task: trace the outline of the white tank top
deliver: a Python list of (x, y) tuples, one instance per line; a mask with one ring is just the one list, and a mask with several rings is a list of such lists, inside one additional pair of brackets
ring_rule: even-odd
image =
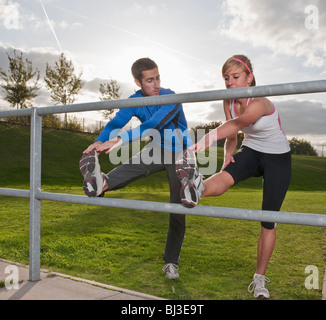
[[(272, 114), (265, 115), (260, 118), (254, 123), (242, 129), (242, 131), (244, 134), (244, 139), (242, 145), (246, 146), (254, 150), (265, 153), (276, 154), (280, 154), (285, 153), (290, 151), (289, 143), (284, 132), (281, 127), (281, 123), (279, 115), (274, 105), (273, 104), (274, 110)], [(234, 100), (232, 100), (230, 106), (231, 115), (233, 119), (238, 117), (235, 110), (234, 104)], [(246, 107), (252, 101), (252, 97), (247, 100)]]

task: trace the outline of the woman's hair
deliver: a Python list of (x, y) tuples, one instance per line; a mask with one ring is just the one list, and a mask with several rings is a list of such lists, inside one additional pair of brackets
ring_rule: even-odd
[(148, 58), (141, 58), (134, 62), (131, 68), (131, 71), (134, 78), (140, 82), (141, 82), (142, 78), (142, 72), (145, 71), (154, 69), (158, 67), (156, 63), (152, 60)]
[(231, 68), (236, 66), (238, 67), (242, 67), (244, 72), (246, 72), (247, 75), (252, 74), (253, 76), (253, 80), (250, 85), (251, 86), (256, 86), (256, 82), (255, 77), (253, 74), (253, 67), (249, 58), (248, 58), (244, 55), (235, 55), (231, 57), (224, 63), (224, 64), (222, 68), (222, 76), (227, 73), (227, 71)]

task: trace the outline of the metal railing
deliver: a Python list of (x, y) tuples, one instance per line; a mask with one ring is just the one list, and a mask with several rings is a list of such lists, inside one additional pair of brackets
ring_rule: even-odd
[(0, 195), (29, 198), (30, 202), (29, 259), (29, 281), (36, 281), (40, 279), (40, 226), (41, 200), (47, 200), (72, 203), (150, 211), (154, 211), (180, 214), (250, 220), (326, 227), (326, 215), (305, 213), (268, 211), (205, 206), (197, 206), (191, 209), (187, 209), (180, 204), (110, 198), (92, 198), (77, 195), (41, 192), (41, 160), (42, 138), (42, 115), (51, 114), (122, 108), (197, 102), (223, 100), (235, 98), (242, 98), (299, 94), (326, 92), (326, 80), (282, 84), (221, 90), (188, 93), (109, 101), (61, 106), (55, 106), (17, 110), (0, 111), (0, 118), (19, 116), (31, 116), (30, 179), (30, 189), (26, 190), (6, 188), (0, 188)]

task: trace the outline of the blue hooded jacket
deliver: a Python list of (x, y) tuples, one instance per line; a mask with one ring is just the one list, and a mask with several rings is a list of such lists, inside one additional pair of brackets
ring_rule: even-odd
[[(152, 137), (154, 142), (159, 144), (164, 148), (174, 151), (180, 151), (191, 146), (192, 142), (188, 131), (187, 122), (183, 110), (182, 104), (173, 104), (167, 105), (124, 108), (120, 109), (112, 120), (108, 122), (96, 140), (104, 143), (106, 141), (112, 139), (118, 135), (120, 136), (124, 144), (150, 136)], [(133, 116), (137, 117), (142, 123), (137, 127), (126, 131), (120, 132), (120, 131), (129, 121)], [(160, 91), (160, 95), (174, 94), (173, 90), (161, 88)], [(128, 98), (136, 98), (143, 97), (143, 92), (140, 90)]]

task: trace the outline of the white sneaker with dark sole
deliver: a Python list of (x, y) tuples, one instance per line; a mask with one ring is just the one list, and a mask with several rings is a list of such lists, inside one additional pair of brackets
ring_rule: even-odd
[(87, 154), (83, 154), (79, 162), (79, 166), (82, 176), (83, 174), (84, 180), (83, 185), (83, 189), (86, 195), (90, 197), (95, 197), (103, 195), (103, 188), (105, 184), (105, 180), (104, 175), (101, 171), (98, 159), (97, 151), (94, 150)]
[(254, 297), (259, 300), (268, 299), (270, 298), (270, 295), (268, 290), (265, 285), (267, 283), (265, 282), (270, 282), (270, 279), (264, 275), (256, 274), (255, 274), (253, 278), (253, 280), (248, 287), (248, 291), (251, 293), (254, 292)]
[(198, 202), (201, 198), (204, 188), (203, 177), (199, 172), (197, 165), (195, 153), (190, 150), (185, 150), (181, 156), (176, 160), (176, 174), (181, 183), (181, 188), (180, 192), (181, 202), (185, 207), (190, 208), (196, 206)]
[(166, 278), (169, 279), (173, 280), (179, 278), (178, 270), (178, 266), (176, 264), (172, 263), (166, 263), (162, 269), (165, 273), (166, 274)]

